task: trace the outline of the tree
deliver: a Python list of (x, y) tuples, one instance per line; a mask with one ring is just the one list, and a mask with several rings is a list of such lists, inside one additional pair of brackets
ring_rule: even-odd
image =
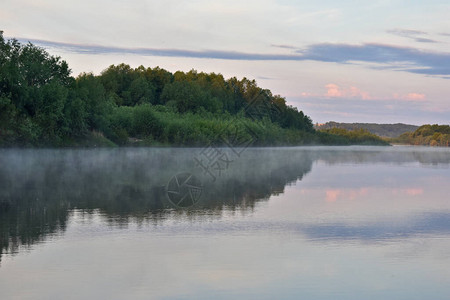
[(139, 77), (134, 79), (131, 84), (129, 90), (130, 99), (124, 103), (128, 104), (126, 105), (133, 106), (138, 104), (151, 103), (156, 103), (155, 95), (156, 89), (154, 85), (150, 82), (145, 79), (145, 77)]
[(62, 133), (58, 129), (64, 118), (63, 111), (69, 87), (73, 80), (70, 76), (70, 70), (66, 62), (57, 57), (49, 55), (44, 49), (37, 47), (30, 43), (23, 45), (13, 39), (6, 42), (3, 37), (3, 32), (0, 32), (0, 97), (10, 119), (7, 123), (8, 128), (1, 131), (15, 131), (18, 138), (32, 139), (36, 142), (46, 143), (61, 137)]
[(171, 73), (165, 70), (158, 67), (152, 69), (151, 68), (147, 68), (144, 73), (145, 77), (148, 81), (152, 83), (155, 88), (155, 97), (154, 95), (155, 103), (153, 104), (162, 104), (161, 95), (165, 86), (173, 82), (174, 75)]
[(202, 108), (207, 111), (216, 112), (220, 110), (221, 106), (220, 102), (216, 98), (212, 98), (208, 93), (204, 92), (196, 82), (182, 81), (177, 81), (166, 85), (161, 95), (161, 101), (165, 104), (169, 104), (169, 106), (172, 102), (180, 113), (184, 113), (189, 111), (196, 112)]
[[(186, 73), (179, 71), (174, 74), (158, 67), (152, 69), (141, 66), (133, 68), (126, 64), (111, 65), (98, 76), (90, 73), (82, 73), (76, 78), (71, 77), (67, 63), (30, 43), (23, 45), (16, 40), (5, 41), (0, 31), (0, 145), (69, 145), (87, 138), (106, 144), (111, 143), (107, 139), (126, 145), (132, 137), (164, 143), (201, 145), (229, 127), (231, 120), (237, 120), (241, 129), (248, 128), (257, 133), (260, 145), (280, 143), (293, 144), (312, 138), (314, 134), (311, 120), (295, 107), (287, 106), (284, 98), (259, 87), (255, 80), (231, 78), (227, 80), (220, 74), (199, 72), (192, 70)], [(449, 132), (437, 125), (429, 126), (425, 129), (431, 133), (440, 132), (432, 138), (438, 143), (444, 143)], [(426, 140), (431, 140), (431, 134)]]
[(97, 77), (90, 73), (88, 74), (84, 73), (79, 75), (76, 80), (76, 97), (82, 101), (85, 107), (87, 115), (86, 114), (87, 127), (91, 130), (98, 130), (104, 132), (109, 129), (109, 119), (108, 115), (112, 112), (114, 105), (112, 98), (107, 96), (101, 80)]

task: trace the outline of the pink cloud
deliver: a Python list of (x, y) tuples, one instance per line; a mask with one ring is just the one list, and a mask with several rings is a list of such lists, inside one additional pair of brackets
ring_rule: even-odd
[(327, 93), (324, 95), (327, 97), (342, 97), (343, 95), (343, 93), (341, 89), (338, 85), (334, 84), (328, 84), (324, 87), (327, 89)]
[(425, 100), (426, 96), (425, 94), (415, 93), (411, 93), (407, 94), (405, 98), (409, 100)]
[(406, 194), (410, 195), (411, 196), (415, 196), (423, 194), (424, 190), (421, 188), (411, 188), (406, 190)]
[(310, 93), (306, 92), (302, 92), (301, 95), (303, 97), (316, 97), (317, 95)]
[(404, 94), (404, 95), (396, 93), (393, 96), (394, 99), (408, 101), (425, 101), (426, 99), (426, 95), (422, 93), (418, 93), (413, 92), (406, 94)]
[(423, 188), (405, 188), (403, 189), (393, 189), (392, 192), (395, 195), (402, 195), (415, 196), (422, 195), (424, 192)]
[(344, 87), (334, 83), (330, 83), (325, 85), (326, 92), (319, 94), (307, 92), (302, 92), (300, 97), (319, 98), (341, 98), (350, 99), (373, 100), (386, 101), (390, 100), (413, 101), (425, 101), (427, 97), (425, 94), (416, 92), (410, 92), (405, 94), (401, 93), (395, 93), (388, 96), (373, 96), (368, 92), (354, 86), (348, 86)]
[(336, 84), (330, 83), (325, 86), (326, 87), (327, 91), (324, 96), (326, 97), (333, 98), (357, 98), (367, 100), (372, 98), (368, 92), (363, 91), (360, 89), (354, 86), (346, 87), (340, 87), (340, 86)]

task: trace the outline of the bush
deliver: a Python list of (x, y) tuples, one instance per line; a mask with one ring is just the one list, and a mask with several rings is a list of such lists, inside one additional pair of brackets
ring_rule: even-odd
[(135, 136), (139, 137), (152, 136), (156, 139), (162, 138), (163, 134), (165, 125), (163, 121), (157, 118), (154, 110), (151, 105), (146, 104), (144, 105), (137, 106), (133, 108), (132, 123), (132, 132)]

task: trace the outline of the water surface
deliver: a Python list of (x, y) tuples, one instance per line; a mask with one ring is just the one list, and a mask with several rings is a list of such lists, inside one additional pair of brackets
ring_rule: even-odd
[[(215, 153), (208, 149), (182, 149), (150, 148), (70, 150), (0, 150), (0, 299), (229, 299), (233, 298), (266, 299), (450, 299), (450, 209), (449, 193), (450, 173), (450, 150), (442, 148), (408, 147), (296, 147), (292, 148), (253, 148), (237, 153), (227, 148)], [(191, 186), (180, 188), (179, 194), (195, 200), (192, 206), (185, 202), (173, 203), (173, 179), (191, 175), (196, 179)]]

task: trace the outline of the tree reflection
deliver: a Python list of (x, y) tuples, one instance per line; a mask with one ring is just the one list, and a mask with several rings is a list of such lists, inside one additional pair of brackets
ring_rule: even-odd
[(132, 219), (139, 221), (146, 219), (158, 223), (170, 214), (174, 215), (174, 208), (168, 200), (166, 192), (166, 184), (171, 177), (181, 171), (190, 171), (203, 182), (203, 190), (199, 202), (189, 210), (175, 213), (194, 215), (200, 213), (219, 214), (225, 208), (231, 210), (252, 210), (256, 202), (266, 200), (272, 195), (282, 193), (286, 185), (299, 179), (311, 170), (312, 159), (308, 153), (291, 151), (282, 155), (262, 149), (250, 149), (214, 181), (196, 167), (193, 158), (200, 149), (152, 149), (80, 150), (2, 150), (0, 160), (0, 219), (1, 249), (2, 253), (15, 253), (22, 247), (28, 247), (52, 235), (63, 233), (72, 209), (86, 211), (99, 210), (111, 223), (127, 223)]
[[(379, 148), (354, 148), (311, 147), (307, 148), (256, 148), (248, 149), (214, 180), (195, 164), (194, 158), (201, 149), (151, 148), (72, 150), (0, 150), (0, 253), (14, 253), (52, 236), (64, 233), (72, 211), (91, 213), (99, 211), (107, 221), (119, 226), (134, 222), (150, 221), (156, 225), (166, 219), (180, 216), (201, 217), (205, 215), (220, 215), (225, 210), (251, 212), (258, 201), (267, 201), (271, 196), (283, 193), (286, 186), (302, 179), (311, 169), (314, 161), (320, 160), (330, 164), (349, 163), (404, 163), (417, 162), (430, 165), (450, 164), (450, 155), (448, 151), (439, 152), (409, 149), (403, 150)], [(176, 210), (167, 197), (166, 188), (168, 181), (179, 172), (190, 172), (199, 178), (203, 186), (202, 194), (195, 206), (185, 210)]]

